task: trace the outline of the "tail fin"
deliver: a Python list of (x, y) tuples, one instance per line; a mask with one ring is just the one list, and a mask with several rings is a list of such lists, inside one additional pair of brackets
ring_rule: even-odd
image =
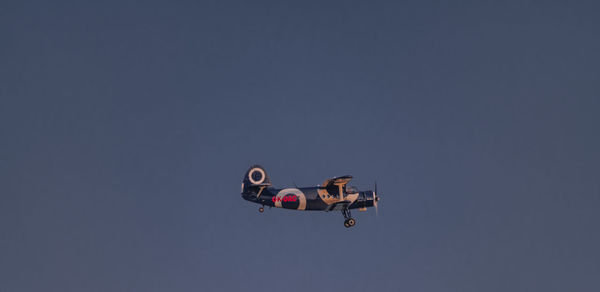
[(242, 185), (242, 193), (253, 193), (258, 192), (261, 187), (267, 187), (271, 185), (270, 180), (264, 168), (259, 165), (252, 165), (245, 174)]

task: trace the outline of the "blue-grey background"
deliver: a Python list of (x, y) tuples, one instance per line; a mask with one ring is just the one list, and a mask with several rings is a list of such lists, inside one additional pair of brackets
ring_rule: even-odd
[[(72, 1), (2, 1), (0, 11), (0, 291), (542, 291), (600, 291), (599, 212), (600, 196), (600, 20), (597, 1), (292, 1)], [(378, 218), (373, 211), (353, 212), (358, 226), (346, 230), (340, 213), (269, 210), (259, 215), (258, 206), (242, 200), (239, 193), (243, 173), (254, 163), (264, 165), (276, 186), (317, 184), (331, 176), (353, 174), (352, 185), (369, 190), (377, 180), (382, 199)]]

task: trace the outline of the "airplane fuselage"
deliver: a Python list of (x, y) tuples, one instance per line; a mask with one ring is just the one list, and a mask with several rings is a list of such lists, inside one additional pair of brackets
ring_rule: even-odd
[(316, 210), (323, 211), (338, 210), (343, 207), (350, 209), (364, 208), (373, 206), (373, 191), (367, 191), (352, 193), (343, 192), (341, 196), (337, 190), (318, 187), (287, 188), (279, 189), (268, 187), (253, 193), (243, 193), (242, 197), (246, 200), (266, 206), (288, 209), (299, 210)]

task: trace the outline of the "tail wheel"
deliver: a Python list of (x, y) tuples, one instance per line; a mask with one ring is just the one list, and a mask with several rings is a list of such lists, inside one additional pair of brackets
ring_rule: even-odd
[(264, 212), (264, 208), (262, 207), (260, 207), (259, 210), (260, 213)]

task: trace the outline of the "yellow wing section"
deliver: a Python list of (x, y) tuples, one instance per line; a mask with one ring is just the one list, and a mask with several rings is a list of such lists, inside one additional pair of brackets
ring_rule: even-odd
[(336, 177), (328, 179), (324, 181), (321, 187), (323, 187), (327, 188), (333, 186), (340, 186), (344, 187), (348, 182), (352, 180), (353, 177), (349, 175), (345, 175), (345, 176)]

